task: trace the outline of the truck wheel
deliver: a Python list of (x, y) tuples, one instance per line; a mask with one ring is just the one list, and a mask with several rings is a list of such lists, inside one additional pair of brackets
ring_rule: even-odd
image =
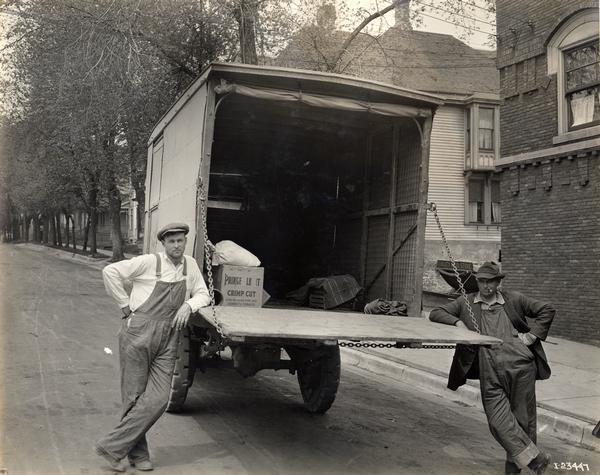
[(322, 347), (315, 353), (315, 357), (307, 360), (297, 372), (298, 380), (305, 406), (309, 412), (323, 414), (330, 408), (335, 399), (340, 379), (340, 353), (338, 345)]
[(190, 328), (186, 327), (182, 331), (179, 341), (178, 352), (176, 359), (174, 371), (172, 378), (168, 404), (166, 412), (178, 412), (182, 410), (188, 391), (192, 384), (196, 367), (196, 351), (197, 353), (196, 343), (191, 340), (191, 332)]

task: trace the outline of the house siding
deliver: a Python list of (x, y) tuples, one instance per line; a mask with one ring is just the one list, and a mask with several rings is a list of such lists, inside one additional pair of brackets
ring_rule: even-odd
[[(436, 203), (438, 215), (453, 256), (456, 260), (472, 262), (475, 267), (487, 260), (498, 260), (500, 245), (500, 228), (496, 226), (481, 226), (465, 225), (465, 180), (464, 176), (465, 148), (465, 109), (457, 106), (441, 106), (436, 113), (433, 124), (430, 153), (429, 192), (429, 201)], [(431, 211), (427, 218), (425, 257), (424, 286), (426, 290), (437, 292), (446, 292), (453, 290), (443, 280), (436, 271), (437, 260), (448, 260), (448, 256), (442, 243), (440, 231)]]
[[(460, 107), (442, 106), (438, 110), (434, 119), (431, 142), (430, 157), (429, 190), (429, 201), (436, 203), (441, 224), (448, 240), (467, 240), (478, 241), (485, 240), (500, 241), (500, 231), (498, 226), (481, 226), (465, 225), (464, 211), (465, 187), (464, 169), (465, 155), (465, 140), (464, 109)], [(428, 214), (426, 240), (441, 240), (440, 233), (432, 213)]]

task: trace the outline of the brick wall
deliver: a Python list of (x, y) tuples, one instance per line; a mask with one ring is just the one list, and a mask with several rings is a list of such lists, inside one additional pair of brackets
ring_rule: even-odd
[(504, 102), (500, 110), (501, 130), (501, 156), (508, 156), (552, 146), (552, 139), (557, 133), (557, 94), (556, 75), (547, 76), (546, 44), (558, 26), (566, 19), (578, 11), (590, 7), (598, 8), (598, 0), (564, 0), (560, 2), (534, 2), (527, 0), (497, 0), (498, 50), (497, 62), (500, 73), (500, 93)]
[[(510, 66), (501, 71), (501, 95), (503, 102), (500, 108), (501, 156), (508, 156), (540, 149), (552, 146), (552, 139), (557, 133), (557, 84), (555, 75), (548, 77), (546, 73), (546, 55), (531, 60), (536, 63), (536, 84), (529, 89), (523, 85), (524, 81), (516, 79), (516, 66)], [(515, 88), (505, 86), (509, 79), (511, 83), (518, 84)]]
[(503, 284), (506, 288), (520, 291), (527, 295), (550, 303), (558, 310), (550, 335), (563, 337), (581, 342), (600, 346), (600, 156), (592, 154), (582, 156), (544, 161), (502, 171), (503, 214), (502, 247), (502, 267), (507, 276)]

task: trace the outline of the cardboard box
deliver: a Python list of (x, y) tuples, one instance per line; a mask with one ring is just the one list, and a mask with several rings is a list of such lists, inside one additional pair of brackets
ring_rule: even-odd
[(228, 306), (262, 307), (263, 301), (263, 287), (264, 267), (252, 267), (225, 265), (214, 267), (214, 286), (222, 293), (223, 299), (221, 305)]

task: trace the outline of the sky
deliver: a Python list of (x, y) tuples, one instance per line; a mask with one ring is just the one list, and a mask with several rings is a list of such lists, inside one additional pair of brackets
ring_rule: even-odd
[[(421, 16), (423, 24), (419, 26), (413, 25), (414, 29), (431, 32), (449, 34), (457, 37), (473, 48), (492, 50), (496, 47), (489, 44), (489, 33), (495, 34), (495, 17), (484, 11), (482, 0), (464, 0), (464, 4), (467, 9), (460, 18), (468, 28), (456, 26), (450, 23), (457, 21), (449, 18), (450, 0), (411, 0), (411, 11), (424, 6), (425, 10)], [(363, 8), (372, 13), (389, 5), (389, 0), (345, 0), (351, 8)], [(394, 24), (394, 12), (390, 11), (382, 20), (374, 22), (376, 28), (386, 29)], [(440, 20), (432, 17), (440, 18)]]

